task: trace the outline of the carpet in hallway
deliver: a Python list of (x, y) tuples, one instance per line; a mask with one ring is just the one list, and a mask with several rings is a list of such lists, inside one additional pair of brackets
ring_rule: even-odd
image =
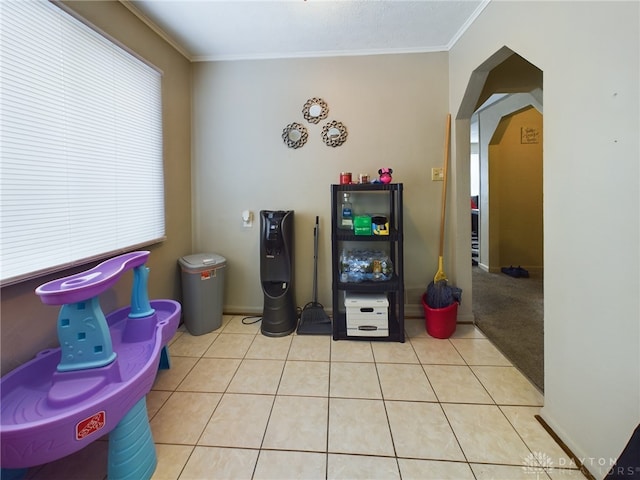
[(488, 273), (474, 265), (472, 269), (473, 293), (472, 308), (477, 326), (511, 362), (542, 391), (544, 386), (543, 333), (544, 329), (543, 314), (543, 274), (530, 272), (530, 278), (514, 278), (502, 273)]

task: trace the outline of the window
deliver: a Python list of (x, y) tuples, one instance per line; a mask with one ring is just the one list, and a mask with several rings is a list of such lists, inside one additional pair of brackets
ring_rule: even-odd
[(0, 73), (0, 279), (3, 285), (157, 242), (165, 238), (162, 140), (161, 73), (47, 0), (35, 2), (1, 2)]

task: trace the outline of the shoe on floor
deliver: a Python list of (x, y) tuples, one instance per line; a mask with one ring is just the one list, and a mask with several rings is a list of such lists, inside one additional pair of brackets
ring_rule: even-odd
[(502, 273), (504, 273), (515, 278), (528, 278), (529, 276), (529, 272), (525, 269), (520, 266), (516, 267), (513, 267), (512, 265), (508, 267), (502, 267), (501, 269)]
[(504, 273), (515, 278), (519, 277), (518, 276), (518, 273), (515, 267), (511, 266), (507, 267), (502, 267), (501, 269), (502, 273)]

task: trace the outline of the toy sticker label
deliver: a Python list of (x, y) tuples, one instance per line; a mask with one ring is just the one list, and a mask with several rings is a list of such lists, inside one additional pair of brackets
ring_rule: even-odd
[(76, 439), (80, 440), (97, 431), (101, 429), (105, 426), (105, 411), (101, 411), (79, 422), (76, 426)]

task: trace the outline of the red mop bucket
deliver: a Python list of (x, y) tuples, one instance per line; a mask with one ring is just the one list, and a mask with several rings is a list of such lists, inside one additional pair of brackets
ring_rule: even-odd
[(425, 324), (427, 333), (434, 338), (445, 339), (450, 337), (455, 332), (457, 320), (457, 316), (458, 302), (455, 302), (448, 306), (443, 308), (432, 308), (427, 305), (426, 300), (426, 294), (423, 294), (422, 301), (425, 317)]

